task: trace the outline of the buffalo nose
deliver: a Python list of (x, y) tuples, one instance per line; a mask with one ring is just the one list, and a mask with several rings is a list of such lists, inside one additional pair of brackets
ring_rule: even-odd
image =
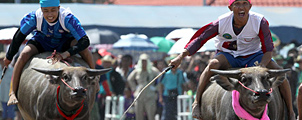
[(265, 89), (261, 89), (263, 90), (256, 90), (256, 93), (254, 93), (254, 96), (260, 96), (258, 97), (266, 96), (270, 96), (270, 94), (268, 94), (269, 91)]
[(82, 87), (75, 87), (74, 92), (76, 92), (78, 94), (85, 94), (86, 93), (86, 89), (85, 89)]

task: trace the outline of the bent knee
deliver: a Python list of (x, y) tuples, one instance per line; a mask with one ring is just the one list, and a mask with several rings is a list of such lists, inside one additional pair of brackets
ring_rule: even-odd
[(216, 59), (212, 59), (211, 61), (210, 59), (209, 65), (208, 65), (210, 69), (218, 69), (220, 66), (220, 62)]
[(21, 60), (25, 60), (26, 61), (30, 58), (31, 58), (33, 54), (29, 52), (21, 52), (19, 58)]
[(301, 83), (298, 88), (298, 91), (299, 95), (302, 94), (302, 83)]

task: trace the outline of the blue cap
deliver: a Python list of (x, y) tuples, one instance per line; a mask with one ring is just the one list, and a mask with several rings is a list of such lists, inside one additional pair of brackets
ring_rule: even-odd
[(41, 7), (58, 7), (60, 3), (60, 0), (40, 0), (40, 3)]

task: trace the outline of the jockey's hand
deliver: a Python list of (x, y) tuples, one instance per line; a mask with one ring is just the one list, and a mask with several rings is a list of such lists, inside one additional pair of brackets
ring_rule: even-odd
[(182, 58), (180, 55), (176, 57), (177, 58), (172, 59), (170, 63), (169, 62), (169, 66), (175, 66), (171, 69), (175, 69), (179, 67), (178, 66), (181, 64)]
[(8, 66), (11, 62), (11, 60), (9, 60), (5, 57), (3, 60), (4, 62), (4, 66), (7, 67), (8, 67)]
[(54, 57), (51, 59), (53, 59), (53, 63), (55, 63), (64, 59), (62, 55), (58, 53), (56, 53)]

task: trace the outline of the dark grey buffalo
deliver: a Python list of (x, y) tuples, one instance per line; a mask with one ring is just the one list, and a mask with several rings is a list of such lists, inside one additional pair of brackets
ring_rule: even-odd
[[(271, 120), (281, 120), (285, 118), (285, 104), (280, 94), (278, 87), (284, 80), (284, 75), (289, 69), (276, 70), (259, 67), (250, 67), (248, 68), (243, 68), (236, 70), (210, 70), (219, 75), (217, 75), (211, 78), (212, 82), (210, 84), (207, 88), (202, 96), (202, 105), (201, 110), (203, 120), (238, 120), (239, 118), (235, 113), (232, 106), (232, 92), (230, 91), (236, 90), (240, 93), (239, 102), (242, 107), (252, 116), (256, 118), (261, 118), (263, 112), (267, 103), (268, 103), (268, 115)], [(272, 93), (270, 93), (270, 88), (272, 88)], [(243, 85), (238, 82), (240, 81)]]
[[(77, 117), (74, 119), (89, 120), (89, 114), (91, 110), (95, 100), (96, 94), (98, 92), (99, 88), (98, 80), (100, 75), (110, 71), (110, 69), (103, 69), (99, 70), (93, 69), (87, 69), (88, 65), (80, 58), (75, 56), (72, 57), (73, 61), (70, 66), (64, 63), (60, 62), (53, 64), (50, 59), (44, 59), (52, 54), (48, 53), (43, 53), (38, 55), (37, 55), (27, 63), (22, 73), (18, 90), (17, 95), (19, 102), (18, 107), (22, 115), (25, 120), (30, 120), (34, 119), (39, 120), (60, 119), (64, 119), (64, 115), (69, 119), (73, 119), (72, 117)], [(63, 114), (63, 115), (59, 113), (58, 107)], [(60, 87), (59, 91), (57, 95), (59, 85)], [(67, 85), (63, 83), (66, 81)], [(69, 85), (70, 87), (66, 86)]]

